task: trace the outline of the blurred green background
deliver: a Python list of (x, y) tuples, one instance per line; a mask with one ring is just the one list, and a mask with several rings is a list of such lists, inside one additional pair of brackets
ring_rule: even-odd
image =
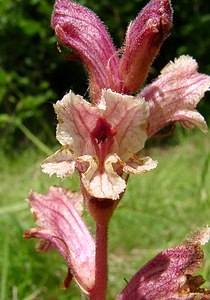
[[(80, 62), (67, 61), (57, 52), (55, 35), (49, 24), (54, 1), (50, 0), (0, 0), (0, 171), (1, 175), (0, 190), (0, 300), (52, 300), (81, 299), (74, 283), (68, 291), (60, 290), (66, 271), (66, 264), (56, 252), (43, 254), (37, 254), (34, 249), (35, 242), (22, 239), (23, 231), (35, 225), (24, 200), (31, 188), (40, 192), (46, 193), (50, 185), (60, 185), (79, 190), (79, 186), (77, 177), (63, 181), (54, 177), (50, 178), (41, 172), (40, 163), (48, 154), (53, 152), (58, 146), (55, 136), (56, 119), (52, 105), (70, 89), (82, 95), (86, 93), (88, 86), (85, 70)], [(144, 176), (134, 176), (129, 179), (128, 189), (110, 224), (110, 249), (109, 264), (110, 268), (108, 300), (114, 299), (132, 275), (148, 260), (164, 248), (175, 246), (190, 232), (195, 228), (209, 223), (210, 209), (210, 143), (209, 134), (204, 135), (197, 130), (189, 131), (178, 128), (173, 136), (161, 142), (151, 141), (145, 150), (145, 154), (159, 161), (158, 168)], [(174, 24), (171, 35), (165, 42), (151, 70), (148, 81), (157, 76), (167, 62), (182, 54), (189, 54), (198, 61), (201, 72), (210, 74), (210, 2), (197, 0), (173, 0)], [(117, 47), (122, 45), (127, 25), (147, 2), (138, 0), (106, 0), (96, 1), (82, 0), (78, 2), (87, 6), (96, 12), (108, 28)], [(206, 258), (201, 272), (206, 279), (210, 281), (210, 245), (205, 245)], [(208, 124), (210, 117), (210, 97), (207, 93), (205, 99), (199, 105), (199, 110), (206, 117)], [(86, 216), (87, 223), (92, 228), (90, 217)], [(205, 285), (210, 289), (210, 283)]]

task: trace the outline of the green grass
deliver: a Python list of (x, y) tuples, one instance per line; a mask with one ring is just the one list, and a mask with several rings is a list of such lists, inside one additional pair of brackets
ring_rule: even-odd
[[(109, 295), (108, 300), (114, 299), (132, 275), (149, 259), (165, 248), (175, 246), (189, 233), (198, 227), (209, 224), (210, 215), (210, 136), (195, 132), (181, 137), (181, 130), (177, 138), (178, 142), (171, 145), (149, 148), (146, 154), (159, 161), (157, 169), (143, 176), (130, 176), (127, 191), (114, 215), (110, 224), (109, 287)], [(0, 300), (62, 300), (69, 299), (76, 300), (81, 298), (73, 282), (70, 289), (66, 290), (61, 289), (67, 268), (64, 261), (56, 252), (37, 254), (34, 249), (35, 240), (23, 240), (22, 235), (25, 230), (34, 226), (33, 220), (27, 207), (25, 199), (30, 189), (45, 193), (50, 185), (62, 185), (69, 188), (79, 189), (77, 178), (61, 180), (54, 177), (50, 178), (41, 172), (39, 164), (46, 157), (42, 153), (38, 153), (34, 148), (29, 148), (22, 153), (10, 155), (0, 154), (1, 177), (0, 190)], [(210, 244), (203, 247), (206, 256), (201, 273), (206, 279), (210, 279)], [(206, 286), (210, 288), (208, 282)]]

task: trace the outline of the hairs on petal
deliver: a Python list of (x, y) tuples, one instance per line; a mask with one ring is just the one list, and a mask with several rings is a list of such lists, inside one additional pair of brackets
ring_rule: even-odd
[(55, 30), (57, 36), (60, 43), (65, 46), (76, 51), (81, 59), (85, 64), (88, 70), (90, 77), (90, 91), (92, 99), (95, 100), (100, 99), (101, 89), (106, 88), (108, 84), (107, 81), (109, 77), (108, 74), (108, 67), (111, 58), (112, 71), (115, 72), (118, 70), (118, 56), (114, 53), (117, 53), (108, 32), (96, 14), (87, 8), (74, 2), (66, 0), (57, 0), (55, 4), (52, 19), (52, 26)]

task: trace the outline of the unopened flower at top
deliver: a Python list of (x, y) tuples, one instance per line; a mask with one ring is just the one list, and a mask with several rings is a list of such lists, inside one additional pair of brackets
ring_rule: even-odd
[[(137, 91), (144, 82), (151, 64), (158, 52), (164, 40), (170, 32), (172, 24), (172, 12), (169, 0), (153, 0), (144, 8), (134, 21), (130, 23), (127, 31), (123, 48), (117, 51), (111, 39), (109, 34), (101, 21), (93, 12), (83, 6), (68, 0), (57, 0), (54, 9), (52, 17), (52, 25), (60, 43), (65, 46), (74, 50), (86, 66), (89, 73), (90, 93), (92, 102), (100, 100), (102, 89), (112, 89), (113, 91), (125, 94), (131, 94)], [(123, 55), (119, 58), (119, 51)]]
[(89, 72), (90, 88), (90, 99), (92, 104), (71, 92), (54, 105), (58, 118), (57, 138), (63, 147), (57, 152), (42, 163), (43, 171), (50, 175), (54, 173), (61, 177), (72, 175), (76, 168), (79, 172), (82, 184), (88, 194), (97, 198), (118, 199), (126, 187), (126, 182), (122, 177), (124, 172), (140, 174), (155, 168), (157, 163), (149, 158), (140, 158), (139, 153), (144, 147), (145, 141), (171, 122), (179, 121), (184, 127), (198, 126), (203, 132), (207, 131), (207, 126), (203, 117), (194, 109), (210, 85), (210, 76), (198, 73), (198, 66), (195, 60), (189, 56), (182, 56), (166, 66), (156, 80), (142, 90), (135, 96), (130, 95), (136, 93), (146, 78), (149, 68), (165, 38), (168, 36), (171, 26), (172, 11), (168, 0), (152, 0), (129, 26), (126, 35), (124, 46), (121, 51), (122, 56), (118, 57), (119, 52), (115, 48), (105, 27), (95, 14), (88, 9), (76, 3), (65, 0), (57, 0), (52, 17), (52, 24), (60, 43), (76, 51), (85, 64)]

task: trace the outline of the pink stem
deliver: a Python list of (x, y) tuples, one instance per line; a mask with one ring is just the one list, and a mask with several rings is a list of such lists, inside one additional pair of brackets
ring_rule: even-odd
[(104, 221), (106, 222), (96, 222), (96, 256), (95, 261), (96, 265), (95, 282), (93, 292), (90, 296), (90, 300), (104, 300), (106, 299), (107, 279), (107, 269), (108, 271), (107, 263), (107, 259), (108, 237), (108, 222)]

